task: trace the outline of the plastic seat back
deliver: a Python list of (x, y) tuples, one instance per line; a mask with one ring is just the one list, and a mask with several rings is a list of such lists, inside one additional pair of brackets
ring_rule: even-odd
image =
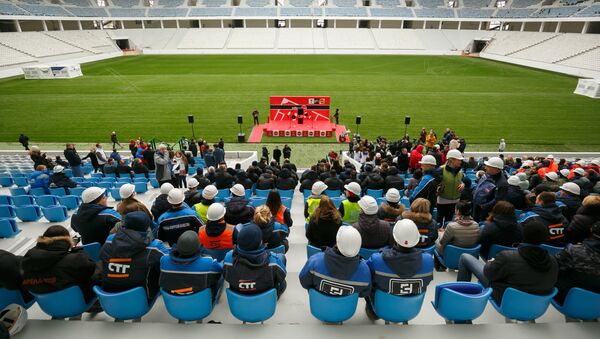
[(99, 183), (95, 183), (94, 186), (106, 189), (110, 189), (110, 188), (114, 187), (114, 183), (110, 182), (97, 182)]
[(404, 205), (405, 208), (408, 209), (410, 208), (410, 199), (407, 197), (403, 196), (401, 199), (401, 204)]
[(493, 289), (484, 287), (477, 283), (465, 282), (450, 282), (441, 284), (436, 286), (434, 299), (432, 304), (437, 313), (445, 319), (449, 321), (471, 321), (479, 317), (484, 311)]
[(513, 247), (509, 247), (496, 244), (493, 244), (490, 248), (487, 258), (483, 258), (487, 260), (494, 258), (498, 253), (506, 250), (511, 251), (517, 250), (517, 248)]
[(474, 247), (468, 248), (464, 248), (452, 245), (446, 245), (443, 256), (441, 256), (437, 250), (434, 250), (435, 256), (439, 259), (441, 263), (449, 269), (453, 269), (454, 270), (458, 269), (458, 264), (460, 256), (464, 253), (470, 254), (476, 258), (480, 257), (479, 256), (480, 244)]
[(10, 238), (14, 237), (19, 233), (22, 231), (18, 228), (15, 218), (3, 218), (1, 219), (0, 220), (0, 238)]
[(367, 189), (366, 194), (367, 195), (372, 197), (376, 199), (382, 197), (383, 195), (383, 189)]
[(228, 252), (232, 250), (233, 249), (204, 249), (204, 253), (208, 255), (214, 259), (220, 262), (222, 262)]
[(360, 257), (366, 260), (368, 260), (373, 254), (377, 253), (382, 249), (373, 249), (361, 248), (359, 252)]
[(200, 292), (187, 295), (174, 295), (167, 292), (161, 288), (160, 291), (167, 311), (171, 316), (180, 321), (199, 321), (205, 318), (211, 313), (213, 308), (211, 290), (207, 288)]
[(27, 191), (22, 187), (18, 187), (16, 188), (9, 188), (10, 194), (11, 196), (28, 195)]
[(10, 187), (13, 185), (13, 181), (12, 177), (8, 176), (0, 176), (0, 186), (6, 187)]
[(29, 222), (38, 221), (42, 216), (41, 210), (39, 206), (35, 205), (24, 205), (26, 206), (16, 207), (15, 210), (16, 214), (19, 219), (24, 222)]
[(267, 200), (267, 198), (263, 197), (252, 197), (250, 200), (250, 205), (251, 205), (256, 208), (257, 207), (265, 204)]
[(19, 187), (24, 187), (29, 185), (29, 182), (27, 178), (25, 177), (14, 177), (13, 180), (14, 184), (18, 186)]
[(138, 194), (142, 194), (148, 191), (148, 186), (147, 182), (143, 181), (145, 182), (136, 182), (134, 183), (135, 187), (135, 192)]
[(35, 199), (38, 206), (43, 207), (48, 207), (58, 205), (58, 201), (56, 196), (52, 195), (45, 195), (41, 196), (36, 196)]
[(251, 323), (264, 322), (273, 316), (276, 310), (277, 296), (276, 289), (271, 289), (258, 295), (242, 295), (233, 291), (228, 288), (226, 292), (230, 311), (235, 318), (245, 323), (247, 322)]
[(319, 253), (323, 251), (319, 248), (311, 245), (307, 245), (307, 259), (311, 257), (311, 256)]
[(35, 187), (37, 188), (30, 188), (29, 193), (31, 195), (38, 196), (42, 196), (47, 194), (45, 189), (40, 187)]
[(112, 196), (115, 201), (119, 201), (123, 199), (121, 198), (120, 193), (120, 188), (111, 188), (110, 190), (109, 188), (110, 196)]
[(579, 288), (571, 288), (568, 293), (562, 305), (558, 304), (556, 301), (552, 300), (552, 303), (558, 311), (567, 317), (582, 320), (592, 320), (600, 318), (600, 294)]
[(328, 189), (324, 191), (324, 194), (331, 198), (338, 197), (340, 197), (342, 195), (342, 191), (340, 190), (334, 190)]
[(492, 298), (490, 301), (496, 310), (506, 318), (521, 321), (533, 321), (543, 315), (546, 311), (552, 299), (556, 294), (558, 290), (555, 287), (549, 295), (537, 295), (531, 294), (512, 288), (507, 288), (504, 293), (500, 305), (498, 305)]
[(15, 207), (14, 207), (10, 205), (0, 205), (0, 218), (12, 218), (16, 217), (16, 214)]
[(286, 190), (278, 190), (279, 193), (281, 198), (286, 198), (293, 199), (294, 191), (293, 189), (290, 189)]
[(86, 303), (81, 289), (77, 286), (73, 286), (62, 290), (54, 292), (41, 294), (32, 293), (35, 297), (43, 312), (49, 315), (53, 318), (60, 319), (80, 316), (84, 312), (93, 304), (96, 298), (90, 301), (90, 303)]
[(86, 253), (90, 258), (92, 260), (95, 262), (99, 262), (99, 256), (101, 249), (101, 244), (97, 242), (86, 244), (81, 246)]
[(326, 295), (314, 289), (310, 289), (309, 293), (310, 309), (313, 316), (321, 321), (328, 323), (341, 323), (351, 318), (355, 313), (358, 301), (358, 294), (356, 293), (346, 296), (332, 296)]
[(280, 246), (273, 248), (268, 249), (271, 253), (284, 254), (285, 254), (285, 247), (284, 245), (280, 245)]
[(22, 306), (27, 309), (35, 303), (35, 299), (31, 298), (31, 300), (27, 304), (24, 300), (22, 292), (19, 290), (11, 290), (3, 288), (0, 288), (0, 309), (3, 309), (7, 306), (11, 304), (17, 304)]
[(428, 247), (422, 248), (421, 247), (421, 251), (427, 253), (432, 254), (430, 255), (434, 255), (435, 245), (435, 244)]
[(0, 205), (14, 205), (12, 197), (8, 195), (0, 195)]
[(230, 196), (231, 194), (229, 189), (219, 189), (216, 198), (215, 196), (215, 201), (221, 202), (225, 200), (225, 198), (231, 197)]
[(303, 198), (304, 200), (308, 199), (308, 197), (312, 194), (310, 189), (306, 189), (302, 192), (303, 194)]
[(291, 198), (283, 197), (281, 199), (283, 205), (287, 208), (291, 210), (292, 208), (292, 200)]
[(67, 195), (67, 193), (64, 187), (57, 187), (55, 188), (49, 188), (50, 194), (58, 197), (59, 196), (63, 196)]
[(81, 197), (82, 193), (85, 189), (85, 187), (75, 187), (70, 189), (70, 194), (73, 195), (80, 197)]
[(67, 195), (63, 197), (58, 197), (58, 201), (60, 205), (64, 206), (69, 210), (77, 209), (79, 206), (81, 202), (81, 200), (78, 196), (74, 195)]
[(425, 293), (409, 296), (397, 296), (376, 289), (374, 303), (374, 311), (379, 317), (387, 322), (398, 323), (406, 323), (417, 316), (421, 309), (425, 295)]
[(336, 209), (340, 209), (339, 208), (343, 200), (345, 200), (345, 198), (343, 197), (341, 197), (337, 196), (339, 197), (334, 197), (330, 199), (333, 202)]
[(258, 197), (262, 197), (267, 198), (271, 190), (269, 189), (256, 189), (255, 191), (255, 195)]
[(560, 247), (548, 245), (546, 244), (542, 244), (541, 247), (547, 251), (550, 256), (554, 256), (558, 253), (564, 249), (564, 247)]
[(122, 292), (110, 293), (103, 290), (98, 286), (94, 286), (94, 290), (98, 297), (103, 310), (110, 316), (118, 320), (134, 320), (139, 319), (148, 313), (153, 305), (155, 300), (153, 300), (149, 305), (144, 287), (138, 287)]
[(54, 206), (46, 207), (42, 207), (42, 212), (45, 218), (50, 222), (60, 222), (64, 221), (69, 218), (66, 206), (56, 205)]

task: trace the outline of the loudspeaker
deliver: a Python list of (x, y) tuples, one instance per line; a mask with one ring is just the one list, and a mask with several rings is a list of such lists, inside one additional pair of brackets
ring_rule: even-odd
[(190, 123), (194, 123), (194, 116), (192, 115), (188, 115), (188, 122)]
[(238, 136), (238, 143), (244, 143), (245, 141), (245, 134), (243, 133), (239, 133)]
[(356, 116), (356, 125), (360, 125), (361, 123), (361, 116)]
[(243, 119), (242, 115), (238, 115), (237, 120), (238, 124), (242, 124), (243, 123)]
[(410, 120), (411, 120), (410, 116), (405, 116), (405, 125), (409, 125), (410, 124)]

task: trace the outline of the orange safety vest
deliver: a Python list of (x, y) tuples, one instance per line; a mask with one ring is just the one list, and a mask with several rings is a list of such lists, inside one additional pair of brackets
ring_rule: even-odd
[(284, 215), (287, 208), (283, 205), (282, 204), (279, 210), (275, 216), (275, 220), (281, 224), (282, 225), (286, 225)]
[(215, 237), (208, 236), (206, 232), (206, 226), (202, 226), (199, 231), (199, 239), (203, 246), (207, 249), (212, 249), (216, 250), (225, 249), (229, 249), (233, 248), (233, 234), (235, 226), (227, 224), (225, 230), (219, 235)]

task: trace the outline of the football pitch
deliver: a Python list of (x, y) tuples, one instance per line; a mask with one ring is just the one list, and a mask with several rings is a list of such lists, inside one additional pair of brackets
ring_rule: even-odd
[[(191, 137), (191, 128), (187, 121), (187, 114), (195, 115), (195, 134), (212, 142), (221, 137), (228, 142), (235, 142), (239, 130), (236, 115), (244, 115), (243, 131), (249, 136), (252, 125), (251, 111), (259, 109), (262, 122), (268, 118), (268, 98), (272, 95), (329, 95), (332, 99), (332, 110), (339, 106), (341, 112), (340, 123), (355, 132), (355, 116), (362, 116), (361, 136), (373, 138), (379, 135), (397, 139), (404, 131), (404, 115), (412, 116), (409, 135), (416, 137), (421, 127), (434, 128), (440, 137), (447, 126), (453, 129), (470, 144), (496, 144), (500, 138), (505, 138), (508, 144), (524, 144), (544, 146), (555, 145), (584, 146), (590, 149), (600, 144), (600, 101), (573, 94), (578, 78), (470, 57), (408, 56), (278, 56), (274, 55), (216, 56), (169, 56), (124, 57), (82, 65), (84, 77), (68, 80), (24, 80), (17, 78), (0, 80), (0, 142), (15, 142), (20, 132), (27, 134), (33, 142), (107, 142), (111, 131), (117, 131), (122, 142), (139, 136), (174, 142), (182, 136)], [(320, 139), (286, 139), (285, 141), (314, 142)], [(262, 138), (268, 142), (280, 140), (276, 138)]]

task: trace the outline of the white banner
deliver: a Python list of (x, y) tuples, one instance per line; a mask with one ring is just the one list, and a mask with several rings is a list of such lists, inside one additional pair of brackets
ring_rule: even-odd
[(56, 65), (50, 66), (46, 65), (42, 65), (23, 67), (24, 79), (67, 79), (82, 76), (82, 72), (79, 64), (71, 64), (69, 65)]
[(576, 94), (587, 96), (593, 98), (600, 98), (600, 79), (579, 79), (578, 84), (574, 92)]

